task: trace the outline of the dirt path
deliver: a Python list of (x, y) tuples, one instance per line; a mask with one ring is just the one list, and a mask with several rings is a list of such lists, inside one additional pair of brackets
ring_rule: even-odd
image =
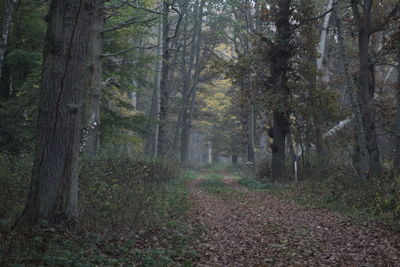
[[(212, 195), (205, 192), (200, 185), (201, 180), (197, 179), (190, 184), (191, 197), (193, 205), (190, 222), (194, 227), (200, 227), (205, 230), (194, 248), (199, 252), (199, 256), (194, 263), (195, 266), (400, 266), (400, 235), (369, 224), (358, 225), (346, 218), (327, 210), (302, 207), (265, 192), (250, 191), (245, 189), (226, 195)], [(226, 184), (236, 187), (235, 181), (228, 179), (223, 179)]]

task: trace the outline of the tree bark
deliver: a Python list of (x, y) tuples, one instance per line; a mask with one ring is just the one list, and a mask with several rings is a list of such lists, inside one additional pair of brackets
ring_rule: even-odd
[[(150, 156), (152, 158), (157, 158), (158, 136), (159, 126), (158, 124), (160, 108), (160, 91), (161, 73), (161, 69), (162, 61), (160, 58), (156, 63), (155, 70), (155, 74), (153, 88), (150, 116), (152, 122), (149, 128), (149, 134), (146, 140), (145, 151), (146, 155)], [(158, 27), (158, 42), (157, 56), (161, 57), (162, 55), (163, 27), (162, 20)]]
[(45, 43), (41, 90), (39, 106), (37, 147), (34, 162), (31, 186), (25, 210), (19, 223), (37, 224), (44, 222), (51, 224), (60, 224), (70, 220), (74, 220), (78, 217), (77, 194), (77, 175), (79, 160), (79, 152), (80, 130), (83, 108), (83, 88), (85, 81), (86, 66), (88, 54), (88, 46), (93, 26), (94, 6), (89, 1), (75, 0), (67, 0), (63, 1), (53, 1), (50, 7), (48, 28)]
[[(330, 13), (326, 14), (322, 25), (322, 29), (318, 46), (319, 57), (317, 59), (317, 69), (322, 72), (323, 62), (324, 58), (325, 60), (326, 52), (326, 42), (328, 34), (328, 29), (329, 23), (331, 16), (332, 12), (328, 12)], [(334, 0), (328, 0), (327, 7), (326, 9), (328, 10), (332, 9), (333, 1)]]
[(360, 65), (358, 80), (359, 84), (357, 98), (358, 96), (358, 102), (362, 116), (362, 120), (365, 133), (365, 138), (369, 154), (370, 166), (370, 174), (373, 176), (378, 176), (381, 172), (380, 156), (376, 134), (375, 119), (375, 106), (374, 95), (375, 91), (374, 70), (374, 65), (370, 61), (370, 50), (371, 28), (371, 21), (373, 0), (364, 0), (362, 16), (358, 9), (358, 1), (352, 0), (352, 7), (358, 30), (359, 63)]
[(94, 18), (94, 24), (90, 42), (90, 64), (89, 62), (90, 71), (89, 75), (90, 79), (88, 89), (88, 94), (86, 113), (84, 119), (83, 131), (86, 133), (87, 137), (85, 141), (84, 148), (90, 158), (94, 157), (97, 153), (100, 146), (100, 134), (99, 130), (100, 124), (100, 102), (103, 85), (102, 70), (102, 64), (101, 55), (103, 51), (103, 45), (102, 32), (104, 28), (104, 0), (95, 0), (96, 8)]
[(4, 64), (4, 60), (8, 42), (9, 36), (9, 31), (10, 33), (12, 23), (13, 15), (15, 11), (16, 7), (19, 2), (19, 0), (4, 0), (4, 6), (3, 19), (1, 27), (0, 40), (0, 76), (1, 78)]
[(397, 68), (397, 88), (396, 92), (397, 102), (397, 110), (395, 124), (395, 137), (394, 135), (395, 141), (395, 155), (393, 164), (395, 170), (400, 170), (400, 52), (397, 57), (398, 57)]
[(338, 0), (334, 0), (334, 7), (333, 7), (337, 17), (337, 28), (339, 45), (340, 53), (344, 70), (346, 89), (350, 97), (350, 101), (352, 106), (352, 110), (354, 117), (355, 130), (357, 138), (356, 142), (359, 150), (359, 165), (355, 167), (360, 177), (365, 179), (369, 177), (370, 173), (370, 162), (369, 155), (367, 147), (366, 137), (364, 127), (362, 120), (362, 115), (355, 90), (355, 86), (350, 73), (350, 66), (349, 57), (347, 54), (344, 37), (343, 35), (340, 15), (338, 7)]
[(271, 66), (273, 91), (280, 103), (273, 108), (273, 142), (271, 146), (272, 150), (272, 175), (275, 180), (284, 178), (286, 153), (285, 154), (286, 142), (286, 136), (289, 131), (289, 122), (288, 99), (290, 91), (287, 85), (287, 74), (289, 66), (289, 60), (291, 56), (291, 51), (290, 44), (292, 36), (292, 32), (290, 20), (291, 10), (291, 0), (278, 0), (278, 11), (276, 25), (276, 40), (273, 47), (271, 59)]
[(169, 108), (169, 100), (170, 94), (168, 86), (168, 82), (170, 67), (170, 39), (169, 34), (170, 28), (169, 19), (170, 5), (167, 1), (163, 1), (163, 9), (162, 22), (163, 26), (162, 49), (161, 79), (160, 84), (160, 111), (159, 115), (160, 123), (158, 133), (158, 151), (157, 156), (162, 157), (166, 156), (167, 152), (168, 143), (167, 142), (167, 124)]

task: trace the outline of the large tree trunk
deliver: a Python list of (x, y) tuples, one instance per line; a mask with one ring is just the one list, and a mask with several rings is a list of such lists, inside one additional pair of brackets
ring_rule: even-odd
[(4, 0), (4, 6), (3, 19), (1, 27), (0, 40), (0, 77), (2, 76), (2, 72), (3, 70), (5, 53), (6, 51), (8, 42), (9, 34), (11, 28), (13, 15), (16, 7), (19, 1), (20, 0)]
[(45, 44), (42, 78), (42, 84), (39, 107), (37, 147), (35, 156), (31, 186), (26, 206), (20, 222), (31, 224), (46, 222), (50, 224), (58, 224), (78, 218), (77, 183), (77, 175), (79, 160), (79, 152), (80, 130), (83, 108), (83, 89), (85, 78), (88, 47), (93, 26), (94, 7), (89, 1), (77, 0), (66, 0), (64, 1), (52, 1), (49, 14), (49, 22)]
[(374, 95), (375, 91), (374, 72), (373, 67), (369, 60), (369, 34), (362, 32), (359, 36), (359, 49), (360, 47), (359, 55), (360, 63), (359, 86), (358, 97), (363, 120), (363, 122), (369, 155), (370, 161), (371, 175), (375, 176), (379, 175), (381, 171), (380, 156), (376, 134), (375, 117), (375, 106)]
[(364, 1), (362, 14), (361, 15), (358, 9), (358, 1), (352, 0), (352, 4), (353, 14), (356, 20), (358, 31), (359, 62), (360, 66), (358, 80), (359, 78), (358, 99), (364, 128), (367, 147), (369, 154), (371, 176), (376, 176), (380, 174), (381, 170), (380, 157), (377, 140), (375, 122), (375, 110), (374, 95), (375, 91), (374, 70), (374, 66), (370, 61), (370, 52), (371, 26), (371, 13), (373, 0), (368, 0)]
[(365, 132), (364, 127), (362, 120), (362, 115), (358, 101), (356, 93), (356, 89), (350, 73), (350, 67), (349, 56), (347, 55), (347, 51), (342, 30), (341, 17), (338, 8), (338, 0), (334, 0), (334, 10), (336, 14), (337, 18), (337, 27), (340, 55), (343, 63), (345, 79), (346, 87), (350, 100), (354, 117), (354, 121), (356, 136), (356, 145), (359, 150), (359, 164), (355, 165), (356, 170), (357, 170), (360, 177), (364, 178), (368, 178), (370, 171), (370, 163)]
[(289, 61), (291, 54), (290, 42), (292, 37), (292, 32), (290, 20), (291, 10), (291, 0), (278, 0), (278, 11), (276, 25), (276, 40), (273, 48), (271, 62), (273, 91), (280, 103), (274, 107), (273, 114), (273, 144), (271, 145), (272, 151), (272, 175), (274, 179), (279, 179), (283, 178), (285, 169), (285, 158), (286, 136), (289, 131), (289, 122), (288, 99), (290, 91), (287, 85), (287, 76)]

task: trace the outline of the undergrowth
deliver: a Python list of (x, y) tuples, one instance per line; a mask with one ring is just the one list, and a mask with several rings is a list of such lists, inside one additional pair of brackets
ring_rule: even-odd
[(400, 175), (393, 172), (387, 172), (379, 177), (368, 180), (363, 180), (354, 175), (351, 171), (344, 169), (337, 169), (333, 172), (327, 173), (323, 177), (311, 175), (297, 183), (292, 182), (283, 184), (273, 183), (268, 180), (261, 180), (247, 176), (242, 176), (238, 184), (254, 190), (264, 190), (295, 201), (301, 204), (316, 207), (333, 209), (347, 216), (350, 216), (356, 219), (376, 221), (387, 225), (396, 230), (400, 230)]
[[(1, 213), (1, 220), (5, 222), (0, 237), (0, 266), (128, 266), (137, 265), (150, 266), (187, 265), (195, 255), (190, 246), (197, 233), (194, 229), (190, 229), (184, 222), (189, 203), (188, 198), (187, 183), (198, 175), (192, 171), (180, 173), (178, 166), (174, 163), (162, 161), (151, 161), (138, 158), (134, 160), (122, 157), (107, 157), (103, 156), (93, 160), (83, 162), (80, 174), (80, 205), (81, 215), (79, 225), (72, 229), (49, 227), (36, 228), (28, 232), (9, 233), (10, 223), (21, 210)], [(28, 171), (30, 164), (26, 164), (26, 171), (18, 170), (25, 175), (17, 180), (18, 186), (9, 182), (5, 168), (1, 168), (0, 178), (1, 185), (7, 185), (6, 189), (2, 187), (0, 194), (3, 199), (10, 198), (10, 206), (14, 202), (23, 207), (29, 178)], [(16, 200), (12, 197), (16, 190), (25, 190)]]
[(333, 209), (356, 218), (367, 219), (372, 219), (393, 227), (395, 229), (400, 230), (400, 175), (388, 171), (379, 177), (368, 180), (362, 180), (348, 172), (338, 171), (327, 176), (327, 178), (318, 180), (314, 179), (306, 180), (297, 184), (292, 184), (289, 191), (289, 195), (294, 199), (303, 203), (319, 207), (324, 207)]
[(214, 194), (224, 194), (228, 193), (235, 192), (234, 188), (233, 188), (225, 183), (223, 181), (224, 176), (220, 174), (216, 173), (210, 173), (208, 174), (203, 176), (203, 178), (200, 184), (207, 193)]
[(268, 190), (274, 192), (279, 192), (283, 190), (285, 188), (284, 185), (281, 185), (267, 181), (261, 181), (255, 178), (242, 177), (238, 182), (241, 185), (250, 189), (257, 190)]

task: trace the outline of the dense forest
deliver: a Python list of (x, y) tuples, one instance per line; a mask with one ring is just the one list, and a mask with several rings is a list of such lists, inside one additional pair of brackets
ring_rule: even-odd
[(400, 256), (400, 0), (0, 0), (0, 266), (328, 266), (397, 266)]

